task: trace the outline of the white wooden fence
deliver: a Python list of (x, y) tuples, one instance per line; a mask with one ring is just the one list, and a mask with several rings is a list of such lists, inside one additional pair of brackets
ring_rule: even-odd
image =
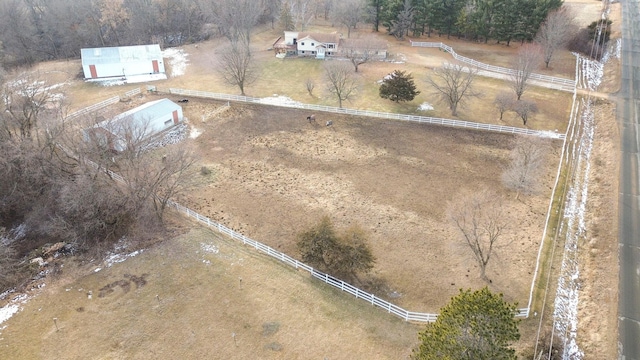
[(325, 112), (363, 116), (407, 121), (440, 125), (452, 127), (456, 127), (483, 130), (496, 132), (518, 134), (557, 139), (564, 139), (565, 134), (549, 131), (533, 130), (508, 126), (479, 123), (459, 120), (412, 115), (378, 112), (373, 111), (333, 107), (318, 105), (298, 103), (288, 104), (274, 104), (261, 98), (234, 95), (182, 89), (170, 88), (169, 93), (177, 95), (214, 99), (221, 100), (242, 102), (302, 109)]
[(115, 96), (108, 99), (98, 103), (82, 109), (67, 115), (67, 119), (70, 120), (77, 118), (81, 116), (89, 114), (94, 112), (105, 107), (116, 103), (120, 101), (120, 96)]
[(67, 115), (67, 120), (72, 120), (81, 116), (89, 114), (113, 104), (117, 103), (122, 98), (130, 97), (137, 94), (141, 93), (141, 89), (138, 87), (124, 93), (124, 97), (116, 96), (110, 98), (103, 101), (82, 109)]
[[(512, 75), (516, 73), (516, 70), (482, 63), (470, 58), (462, 56), (456, 53), (453, 48), (441, 42), (415, 42), (411, 41), (411, 46), (416, 47), (439, 48), (444, 51), (449, 53), (457, 60), (476, 67), (485, 70), (507, 75)], [(558, 85), (563, 89), (569, 91), (573, 91), (577, 84), (575, 80), (551, 76), (540, 74), (532, 73), (529, 78), (531, 79)]]
[[(297, 269), (301, 269), (310, 273), (313, 277), (322, 281), (332, 286), (348, 293), (373, 305), (381, 308), (407, 321), (424, 322), (432, 322), (436, 320), (438, 314), (416, 312), (408, 311), (402, 308), (330, 275), (319, 271), (310, 266), (295, 259), (266, 245), (247, 237), (188, 208), (169, 200), (168, 205), (217, 231), (254, 248), (259, 251), (279, 260), (288, 265)], [(522, 308), (517, 311), (516, 317), (528, 317), (529, 313), (529, 308)], [(113, 177), (123, 179), (116, 174), (112, 174)]]
[[(208, 227), (239, 241), (296, 269), (301, 269), (310, 273), (311, 276), (367, 302), (401, 318), (406, 321), (421, 322), (434, 322), (438, 315), (433, 313), (425, 313), (408, 311), (402, 308), (330, 275), (319, 271), (310, 266), (268, 246), (245, 236), (215, 221), (173, 201), (169, 200), (167, 205), (188, 216), (194, 218), (199, 222), (208, 226)], [(105, 103), (109, 102), (113, 103), (114, 98), (119, 101), (117, 96), (79, 111), (76, 113), (86, 114), (106, 106)], [(520, 318), (528, 318), (530, 309), (528, 308), (520, 308), (514, 316)], [(125, 183), (125, 179), (120, 175), (110, 170), (106, 170), (107, 175), (119, 182)], [(99, 165), (91, 161), (87, 161), (94, 167), (99, 168)], [(65, 151), (72, 154), (69, 150), (61, 147)], [(234, 100), (236, 99), (230, 98), (226, 100)], [(234, 97), (232, 94), (227, 96)]]

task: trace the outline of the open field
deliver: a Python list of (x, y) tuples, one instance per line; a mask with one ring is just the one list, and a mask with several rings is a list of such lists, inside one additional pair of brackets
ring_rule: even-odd
[[(483, 287), (470, 252), (460, 241), (456, 232), (447, 219), (447, 204), (465, 192), (490, 187), (504, 197), (513, 224), (489, 269), (492, 290), (504, 292), (510, 301), (526, 302), (545, 215), (559, 142), (549, 141), (553, 149), (541, 178), (544, 185), (539, 195), (515, 200), (515, 195), (502, 187), (500, 178), (514, 140), (512, 135), (467, 131), (416, 124), (349, 117), (331, 116), (334, 125), (330, 128), (308, 124), (302, 111), (279, 108), (235, 105), (203, 121), (201, 115), (221, 104), (192, 98), (184, 111), (201, 134), (194, 140), (200, 160), (197, 167), (206, 166), (213, 172), (207, 176), (198, 175), (200, 184), (179, 202), (240, 232), (286, 253), (296, 256), (295, 236), (325, 215), (329, 215), (339, 230), (357, 222), (369, 233), (371, 246), (378, 259), (374, 275), (385, 280), (388, 286), (377, 293), (412, 311), (435, 312), (461, 287)], [(324, 124), (325, 117), (319, 115), (318, 122)]]
[[(61, 275), (24, 306), (24, 310), (6, 322), (0, 341), (0, 359), (183, 359), (215, 358), (222, 359), (365, 359), (406, 359), (417, 342), (418, 326), (412, 325), (369, 305), (314, 281), (246, 248), (203, 229), (198, 229), (157, 245), (132, 258), (107, 268), (99, 262), (80, 266), (68, 263)], [(105, 268), (98, 272), (91, 271), (98, 266)]]
[[(460, 288), (484, 287), (471, 254), (447, 220), (447, 204), (462, 193), (490, 186), (505, 200), (511, 225), (503, 245), (489, 264), (490, 288), (525, 307), (553, 180), (559, 143), (548, 141), (552, 147), (542, 178), (543, 185), (538, 195), (516, 198), (502, 186), (500, 178), (514, 144), (515, 136), (381, 120), (316, 114), (320, 126), (330, 117), (334, 127), (312, 126), (303, 119), (309, 114), (295, 110), (232, 104), (230, 108), (212, 115), (222, 103), (193, 99), (184, 107), (191, 126), (203, 133), (191, 141), (200, 157), (196, 169), (205, 166), (212, 170), (211, 176), (193, 175), (199, 185), (178, 201), (257, 240), (298, 258), (294, 236), (327, 214), (340, 230), (358, 222), (368, 233), (377, 262), (372, 275), (385, 282), (376, 293), (412, 311), (435, 312)], [(197, 358), (218, 353), (220, 358), (406, 358), (415, 344), (418, 327), (396, 319), (353, 298), (315, 282), (237, 245), (231, 245), (201, 229), (173, 241), (162, 243), (135, 258), (85, 277), (86, 267), (69, 271), (26, 305), (25, 310), (9, 321), (0, 341), (0, 358)], [(413, 48), (388, 36), (391, 53), (399, 63), (372, 63), (361, 66), (361, 91), (346, 107), (450, 117), (445, 105), (439, 104), (426, 86), (423, 75), (451, 57), (435, 49)], [(252, 96), (284, 95), (301, 102), (336, 106), (336, 102), (323, 90), (322, 62), (306, 59), (277, 59), (265, 48), (279, 34), (267, 30), (255, 35), (263, 76), (246, 91)], [(238, 94), (238, 90), (223, 83), (213, 71), (218, 40), (184, 47), (190, 58), (186, 74), (153, 84), (161, 88), (175, 87)], [(80, 61), (48, 63), (53, 83), (67, 81), (68, 99), (72, 111), (144, 84), (104, 87), (75, 80)], [(569, 111), (570, 94), (532, 87), (523, 97), (537, 101), (542, 110), (530, 121), (530, 128), (564, 131)], [(478, 79), (477, 86), (484, 95), (459, 112), (462, 120), (520, 126), (521, 122), (508, 113), (501, 123), (491, 103), (496, 93), (509, 90), (505, 82), (493, 79)], [(422, 94), (406, 105), (379, 99), (375, 82), (396, 68), (412, 72)], [(462, 55), (504, 67), (520, 45), (483, 45), (435, 37), (421, 40), (446, 42)], [(563, 52), (550, 69), (539, 69), (542, 74), (573, 77), (574, 57)], [(129, 293), (120, 284), (114, 292), (98, 298), (99, 288), (129, 281)], [(156, 98), (145, 94), (129, 104), (118, 104), (123, 109)], [(308, 94), (303, 84), (308, 77), (317, 82), (313, 97)], [(436, 110), (424, 113), (416, 109), (424, 101), (435, 105)], [(144, 278), (146, 285), (137, 287), (126, 274)], [(200, 244), (216, 245), (220, 252), (208, 254)], [(53, 317), (59, 318), (60, 332), (52, 324)], [(87, 290), (93, 289), (93, 300), (87, 299)]]

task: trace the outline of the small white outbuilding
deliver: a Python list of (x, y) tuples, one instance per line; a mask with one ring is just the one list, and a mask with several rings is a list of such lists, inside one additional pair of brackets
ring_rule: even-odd
[(120, 152), (126, 149), (128, 144), (141, 142), (178, 124), (184, 120), (182, 107), (168, 99), (162, 99), (147, 103), (118, 115), (111, 119), (103, 121), (88, 129), (83, 130), (83, 136), (86, 141), (93, 141), (114, 151)]
[(125, 78), (142, 75), (165, 74), (165, 69), (161, 49), (157, 43), (152, 45), (144, 45), (113, 47), (93, 48), (87, 48), (81, 49), (82, 66), (85, 79), (94, 79)]

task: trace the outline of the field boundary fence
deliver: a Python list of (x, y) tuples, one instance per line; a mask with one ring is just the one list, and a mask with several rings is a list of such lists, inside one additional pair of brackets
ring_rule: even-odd
[(81, 116), (93, 113), (101, 109), (118, 102), (124, 98), (130, 97), (141, 93), (141, 88), (137, 87), (124, 93), (124, 96), (114, 96), (103, 101), (92, 105), (74, 112), (67, 115), (67, 120), (72, 120)]
[[(417, 42), (411, 41), (411, 47), (438, 48), (452, 55), (454, 59), (481, 69), (501, 74), (508, 75), (516, 74), (516, 70), (513, 69), (486, 64), (467, 57), (457, 54), (452, 47), (440, 42)], [(577, 86), (577, 79), (570, 79), (534, 73), (531, 73), (530, 79), (559, 85), (564, 89), (571, 91)]]
[[(169, 201), (167, 205), (209, 227), (236, 240), (276, 259), (296, 269), (301, 269), (310, 273), (311, 276), (347, 293), (385, 310), (389, 313), (393, 314), (407, 321), (422, 322), (434, 322), (438, 315), (431, 313), (425, 313), (408, 311), (381, 298), (358, 288), (344, 281), (325, 273), (319, 271), (310, 266), (264, 244), (249, 238), (213, 220), (175, 202)], [(515, 316), (525, 318), (529, 315), (529, 308), (520, 308)]]
[[(437, 319), (438, 314), (409, 311), (335, 277), (317, 270), (310, 266), (292, 257), (258, 241), (254, 240), (219, 223), (169, 199), (166, 205), (189, 217), (194, 218), (200, 223), (216, 231), (274, 258), (289, 266), (306, 271), (313, 277), (325, 283), (350, 294), (356, 298), (371, 304), (407, 321), (426, 323), (433, 322)], [(119, 101), (120, 97), (116, 96), (78, 111), (76, 117), (86, 114)], [(102, 168), (108, 176), (120, 183), (125, 183), (126, 179), (117, 173), (107, 169)], [(519, 308), (514, 316), (518, 318), (528, 318), (530, 308)], [(228, 97), (223, 100), (235, 101), (238, 96), (221, 94)], [(100, 165), (88, 160), (86, 161), (94, 167), (100, 169)], [(72, 154), (69, 150), (61, 146), (62, 150)], [(196, 96), (184, 93), (184, 95)], [(259, 100), (259, 98), (249, 98)]]
[(67, 115), (67, 119), (70, 120), (89, 114), (108, 106), (116, 103), (120, 101), (120, 96), (115, 96), (85, 108), (79, 110)]
[(365, 110), (342, 108), (319, 105), (299, 103), (281, 104), (275, 104), (264, 98), (260, 98), (192, 90), (185, 89), (169, 88), (169, 94), (211, 99), (259, 104), (325, 112), (389, 119), (454, 127), (515, 134), (534, 136), (545, 138), (564, 139), (565, 134), (558, 133), (553, 131), (534, 130), (500, 125), (487, 124), (451, 119), (422, 116), (380, 112)]

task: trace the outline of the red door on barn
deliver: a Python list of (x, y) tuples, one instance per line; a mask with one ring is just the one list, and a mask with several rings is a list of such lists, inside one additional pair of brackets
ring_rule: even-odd
[(97, 78), (97, 73), (95, 65), (89, 65), (90, 72), (91, 76), (91, 78)]
[(177, 110), (174, 110), (172, 114), (173, 116), (173, 120), (174, 124), (178, 124), (179, 123), (178, 112)]
[(155, 73), (159, 73), (159, 68), (158, 61), (156, 60), (152, 60), (153, 72)]

